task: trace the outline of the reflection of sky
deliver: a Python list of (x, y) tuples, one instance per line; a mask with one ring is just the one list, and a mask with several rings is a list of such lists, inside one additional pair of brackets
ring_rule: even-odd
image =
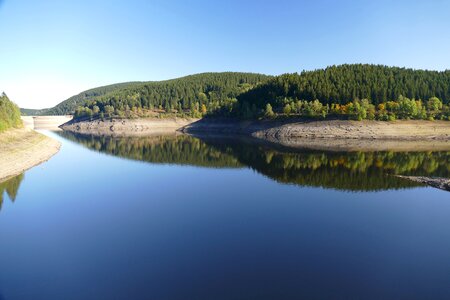
[(50, 161), (27, 172), (15, 203), (6, 202), (0, 216), (0, 243), (2, 247), (0, 281), (0, 291), (6, 299), (72, 299), (123, 298), (152, 293), (162, 297), (169, 295), (182, 300), (176, 292), (191, 296), (213, 293), (215, 288), (233, 299), (232, 291), (244, 293), (257, 288), (274, 299), (278, 290), (296, 292), (300, 285), (305, 293), (320, 281), (321, 285), (338, 294), (345, 288), (355, 294), (385, 292), (395, 296), (406, 290), (422, 295), (429, 285), (423, 284), (424, 279), (433, 282), (435, 292), (446, 291), (442, 279), (450, 267), (450, 239), (448, 235), (450, 204), (447, 193), (436, 189), (427, 188), (369, 193), (354, 193), (279, 184), (249, 169), (214, 169), (183, 166), (145, 164), (101, 154), (53, 135), (64, 142), (61, 151)]

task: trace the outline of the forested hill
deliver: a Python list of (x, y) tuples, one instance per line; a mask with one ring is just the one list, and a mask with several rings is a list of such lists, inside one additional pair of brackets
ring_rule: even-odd
[(36, 116), (45, 115), (46, 113), (49, 109), (36, 109), (20, 108), (21, 115), (26, 116)]
[(0, 132), (1, 132), (10, 128), (18, 128), (22, 126), (22, 122), (20, 116), (20, 111), (17, 105), (16, 105), (11, 101), (9, 99), (5, 93), (1, 93), (0, 96)]
[(76, 95), (71, 97), (52, 108), (35, 110), (37, 109), (32, 109), (20, 108), (23, 115), (33, 116), (38, 115), (63, 115), (72, 114), (78, 106), (82, 106), (86, 101), (113, 91), (119, 89), (141, 84), (141, 82), (124, 82), (126, 83), (121, 83), (104, 86), (91, 89), (82, 92)]
[(208, 112), (221, 110), (230, 112), (236, 100), (237, 96), (272, 78), (266, 75), (250, 73), (224, 72), (222, 73), (203, 73), (170, 80), (154, 82), (148, 82), (137, 84), (114, 90), (101, 96), (91, 98), (83, 108), (79, 108), (75, 113), (75, 117), (110, 116), (128, 117), (133, 116), (149, 116), (158, 113), (188, 113), (193, 116), (199, 117)]
[(246, 117), (260, 117), (293, 116), (321, 118), (375, 119), (380, 120), (411, 119), (439, 119), (446, 120), (450, 119), (450, 71), (439, 72), (435, 71), (417, 70), (377, 65), (356, 64), (348, 65), (332, 66), (322, 70), (309, 71), (278, 76), (261, 85), (239, 96), (234, 111), (236, 115)]
[(317, 99), (323, 104), (330, 104), (335, 103), (344, 104), (357, 98), (370, 100), (371, 104), (377, 104), (391, 100), (396, 100), (401, 96), (410, 98), (426, 100), (432, 97), (438, 97), (446, 103), (450, 101), (450, 71), (439, 72), (435, 71), (418, 70), (378, 65), (355, 64), (328, 67), (324, 69), (291, 74), (285, 74), (274, 78), (263, 85), (238, 97), (241, 102), (245, 101), (262, 107), (269, 102), (273, 105), (278, 105), (277, 101), (281, 101), (284, 97), (311, 101)]
[(78, 119), (113, 117), (126, 118), (160, 116), (167, 114), (183, 116), (201, 117), (207, 115), (244, 117), (244, 118), (288, 116), (316, 118), (336, 118), (389, 120), (402, 119), (450, 119), (450, 70), (442, 72), (363, 64), (330, 66), (324, 69), (291, 74), (286, 74), (274, 77), (260, 74), (227, 72), (221, 73), (203, 73), (165, 81), (123, 83), (89, 90), (72, 97), (53, 108), (39, 112), (39, 114), (74, 114)]

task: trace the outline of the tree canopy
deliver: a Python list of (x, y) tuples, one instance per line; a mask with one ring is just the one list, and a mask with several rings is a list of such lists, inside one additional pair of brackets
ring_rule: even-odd
[(135, 84), (111, 91), (103, 95), (92, 98), (75, 111), (75, 117), (110, 116), (129, 117), (133, 115), (144, 116), (144, 111), (149, 111), (161, 113), (175, 113), (182, 114), (186, 113), (192, 116), (199, 117), (213, 111), (220, 111), (224, 114), (232, 109), (233, 105), (236, 101), (236, 97), (269, 79), (269, 76), (251, 73), (223, 72), (225, 73), (205, 73), (164, 81)]
[(434, 97), (441, 99), (446, 105), (450, 100), (450, 71), (439, 72), (435, 71), (417, 70), (379, 65), (357, 64), (349, 65), (332, 66), (324, 69), (312, 71), (305, 71), (301, 73), (286, 74), (273, 78), (264, 84), (240, 96), (238, 100), (254, 103), (262, 108), (268, 101), (273, 106), (278, 104), (279, 100), (286, 97), (311, 101), (317, 99), (323, 104), (330, 104), (335, 103), (344, 104), (357, 98), (362, 99), (369, 99), (374, 105), (396, 99), (400, 96), (417, 99), (427, 99)]
[(0, 94), (0, 132), (1, 132), (10, 128), (18, 128), (22, 126), (20, 111), (19, 107), (11, 101), (9, 99), (5, 93)]
[[(450, 116), (450, 71), (432, 71), (363, 64), (345, 64), (312, 71), (274, 76), (249, 73), (203, 73), (165, 81), (134, 82), (112, 85), (89, 90), (70, 98), (53, 108), (36, 113), (41, 114), (74, 114), (76, 118), (89, 118), (120, 117), (125, 118), (173, 115), (200, 117), (207, 115), (240, 117), (247, 118), (264, 117), (268, 118), (281, 117), (334, 118), (391, 120), (400, 119), (437, 119), (448, 120)], [(33, 114), (33, 110), (25, 113)]]
[(450, 71), (441, 72), (390, 67), (379, 65), (355, 64), (349, 65), (332, 66), (325, 69), (277, 76), (239, 96), (235, 109), (236, 115), (247, 116), (263, 115), (268, 103), (277, 112), (287, 115), (294, 114), (312, 117), (326, 116), (330, 114), (346, 115), (354, 119), (376, 118), (382, 120), (402, 118), (432, 119), (436, 117), (447, 119), (449, 115), (450, 87)]

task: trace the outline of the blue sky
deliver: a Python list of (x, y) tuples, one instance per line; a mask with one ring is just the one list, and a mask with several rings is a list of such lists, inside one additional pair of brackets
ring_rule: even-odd
[(96, 0), (62, 1), (0, 0), (0, 91), (4, 90), (11, 99), (23, 107), (40, 108), (52, 106), (85, 89), (118, 82), (168, 79), (194, 73), (213, 71), (243, 71), (276, 74), (321, 68), (334, 64), (353, 63), (370, 63), (438, 70), (450, 69), (450, 1), (439, 0), (429, 1), (292, 1), (285, 0), (269, 1), (190, 1)]

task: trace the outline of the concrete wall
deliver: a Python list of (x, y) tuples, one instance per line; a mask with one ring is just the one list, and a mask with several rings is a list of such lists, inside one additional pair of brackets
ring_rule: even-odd
[(22, 119), (25, 127), (37, 130), (42, 129), (46, 129), (50, 130), (54, 129), (58, 129), (59, 126), (71, 120), (73, 116), (37, 116), (35, 117), (23, 116)]

